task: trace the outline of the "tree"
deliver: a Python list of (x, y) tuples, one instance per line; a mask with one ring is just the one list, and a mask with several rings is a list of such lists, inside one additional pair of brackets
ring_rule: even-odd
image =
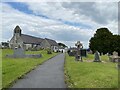
[(111, 51), (114, 52), (112, 51), (117, 51), (119, 54), (120, 56), (120, 42), (119, 44), (120, 40), (120, 35), (113, 35), (111, 42)]
[(94, 52), (97, 50), (98, 51), (101, 53), (105, 54), (109, 52), (109, 51), (112, 52), (110, 50), (111, 46), (111, 42), (113, 35), (107, 28), (99, 28), (98, 30), (97, 28), (96, 34), (95, 32), (94, 37), (91, 38), (89, 42), (90, 42), (89, 45), (90, 49)]

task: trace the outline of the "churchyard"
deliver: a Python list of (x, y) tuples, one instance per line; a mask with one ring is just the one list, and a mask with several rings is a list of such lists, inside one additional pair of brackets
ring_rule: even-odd
[[(47, 85), (43, 87), (48, 87), (49, 84), (52, 88), (60, 85), (60, 87), (65, 88), (118, 88), (118, 71), (120, 67), (120, 65), (118, 65), (120, 58), (117, 53), (115, 49), (111, 51), (112, 50), (103, 51), (107, 48), (103, 49), (99, 49), (100, 45), (95, 45), (99, 47), (97, 48), (92, 48), (92, 53), (90, 53), (87, 49), (83, 48), (84, 45), (79, 41), (78, 40), (75, 44), (76, 47), (70, 48), (66, 50), (68, 51), (63, 52), (63, 49), (61, 53), (61, 54), (56, 52), (59, 52), (59, 48), (57, 43), (53, 40), (49, 39), (45, 39), (40, 43), (43, 44), (41, 48), (38, 47), (41, 46), (37, 44), (37, 41), (34, 48), (29, 50), (30, 49), (26, 49), (28, 46), (25, 49), (24, 44), (25, 43), (19, 43), (21, 39), (25, 35), (21, 35), (21, 29), (17, 27), (14, 31), (14, 39), (11, 40), (11, 48), (13, 49), (1, 49), (2, 51), (2, 57), (1, 55), (2, 61), (2, 88), (7, 88), (12, 86), (13, 85), (14, 87), (17, 80), (19, 83), (19, 79), (23, 78), (25, 82), (19, 84), (22, 88), (26, 87), (22, 84), (27, 82), (29, 79), (32, 83), (28, 83), (26, 84), (29, 88), (31, 85), (31, 87), (40, 88), (44, 85)], [(31, 73), (28, 73), (34, 69), (34, 72), (39, 64), (39, 69), (41, 65), (46, 68), (41, 68), (42, 70), (41, 71), (43, 72), (38, 71), (33, 73), (32, 77), (29, 77), (27, 80), (23, 77)], [(35, 39), (35, 41), (38, 40), (36, 37), (31, 37)], [(36, 75), (38, 81), (35, 83), (34, 82), (32, 81), (36, 81)], [(45, 60), (47, 62), (49, 62), (44, 64)], [(64, 61), (64, 56), (65, 58), (65, 64)], [(53, 82), (51, 83), (47, 83), (47, 82)], [(26, 34), (27, 38), (29, 37)], [(91, 44), (89, 45), (93, 45), (95, 44)], [(46, 60), (51, 59), (48, 61)], [(33, 46), (30, 44), (29, 44), (29, 45)], [(35, 84), (39, 86), (35, 87), (37, 86)], [(17, 40), (15, 39), (18, 38)], [(58, 76), (60, 77), (55, 77)], [(60, 82), (58, 81), (61, 80)], [(43, 81), (48, 81), (46, 82)]]
[(17, 80), (21, 78), (23, 78), (21, 77), (30, 71), (35, 68), (39, 65), (41, 64), (50, 58), (53, 57), (59, 53), (56, 53), (52, 52), (52, 54), (47, 54), (47, 51), (46, 50), (34, 51), (25, 51), (26, 54), (42, 54), (42, 57), (40, 58), (19, 58), (15, 59), (17, 58), (10, 58), (5, 56), (8, 54), (12, 55), (13, 54), (13, 50), (9, 49), (2, 49), (2, 87), (5, 88), (9, 87), (11, 85)]
[[(101, 55), (100, 57), (100, 53), (97, 51), (93, 54), (85, 53), (81, 53), (83, 52), (82, 47), (83, 49), (83, 45), (79, 42), (81, 41), (76, 41), (78, 42), (74, 45), (78, 47), (77, 48), (73, 50), (70, 49), (66, 54), (65, 63), (65, 74), (67, 86), (71, 88), (118, 88), (118, 63), (117, 63), (119, 59), (118, 54), (118, 53), (114, 51), (112, 56), (105, 55)], [(86, 55), (83, 55), (84, 54)]]
[(83, 57), (83, 62), (77, 61), (75, 61), (75, 57), (71, 56), (70, 57), (67, 53), (66, 55), (65, 62), (65, 68), (63, 69), (65, 69), (64, 73), (65, 71), (66, 82), (69, 88), (117, 88), (118, 86), (118, 74), (117, 63), (110, 62), (108, 56), (104, 55), (100, 56), (102, 62), (93, 62), (94, 58), (94, 54), (88, 54), (87, 57)]

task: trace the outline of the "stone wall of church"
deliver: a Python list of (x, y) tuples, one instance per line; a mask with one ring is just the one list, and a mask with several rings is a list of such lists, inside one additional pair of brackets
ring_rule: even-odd
[(31, 49), (32, 48), (32, 44), (24, 44), (26, 50)]
[(14, 35), (11, 40), (10, 39), (9, 46), (10, 48), (14, 48), (20, 46), (22, 49), (24, 46), (23, 42), (21, 38), (18, 34), (14, 34)]
[(48, 44), (47, 40), (43, 40), (41, 43), (41, 47), (45, 49), (47, 48), (51, 48), (49, 42)]

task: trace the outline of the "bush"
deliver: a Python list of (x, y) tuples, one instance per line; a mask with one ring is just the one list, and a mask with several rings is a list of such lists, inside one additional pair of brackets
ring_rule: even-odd
[(50, 50), (48, 47), (47, 52), (47, 54), (52, 54), (51, 48)]

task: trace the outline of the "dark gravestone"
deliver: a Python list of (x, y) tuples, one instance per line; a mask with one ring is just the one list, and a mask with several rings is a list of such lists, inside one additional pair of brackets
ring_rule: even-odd
[[(87, 57), (87, 53), (86, 49), (82, 49), (78, 51), (81, 53), (81, 56), (86, 57)], [(77, 52), (76, 50), (72, 50), (68, 52), (69, 56), (75, 56)]]
[(81, 52), (81, 56), (86, 57), (87, 56), (87, 52), (86, 49), (81, 49), (80, 52)]
[(75, 51), (71, 51), (67, 54), (69, 54), (69, 56), (75, 56), (77, 52)]
[(99, 53), (100, 52), (96, 51), (94, 57), (94, 62), (101, 62)]

